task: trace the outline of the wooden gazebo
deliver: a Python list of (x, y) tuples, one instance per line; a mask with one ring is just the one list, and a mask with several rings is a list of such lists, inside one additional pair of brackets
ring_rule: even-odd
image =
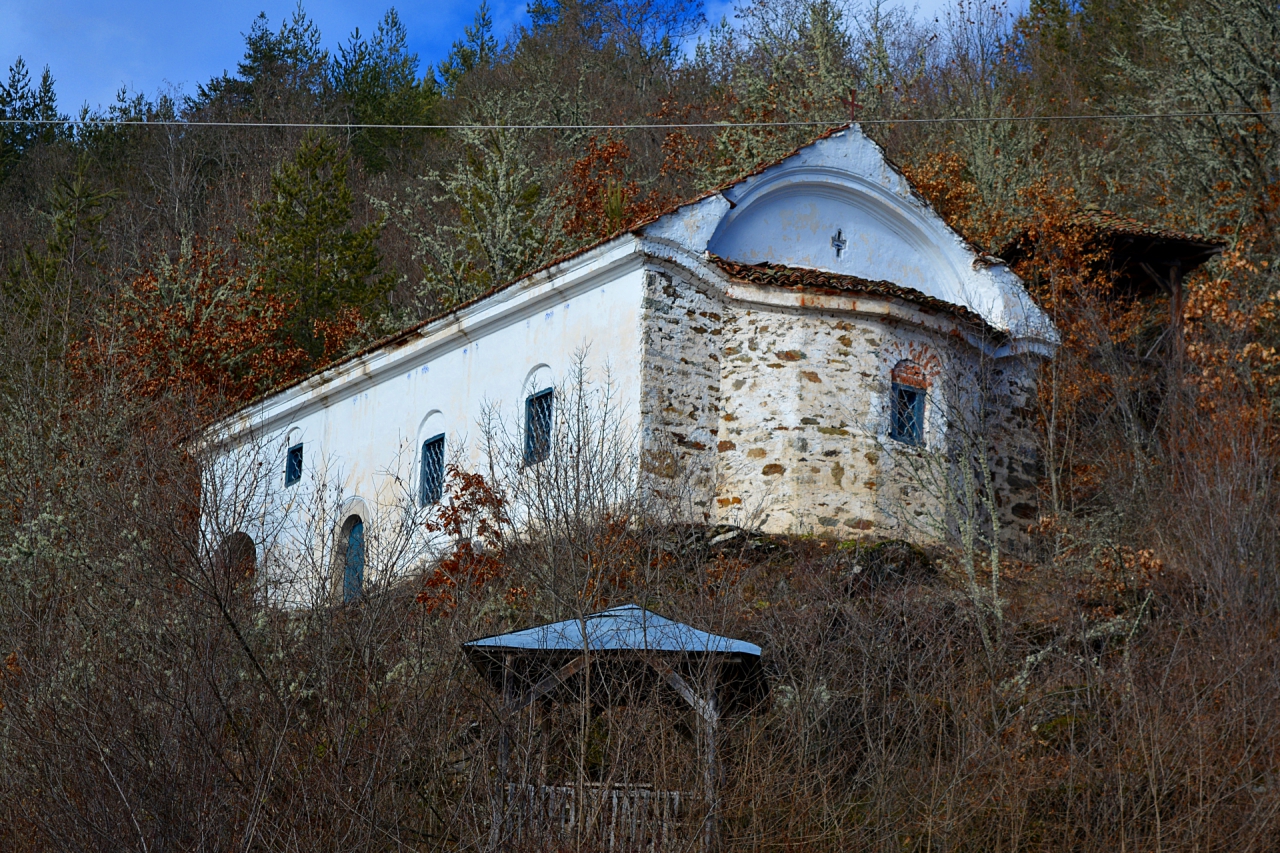
[[(760, 646), (702, 631), (631, 604), (511, 633), (481, 638), (463, 644), (469, 659), (502, 700), (497, 769), (500, 778), (494, 805), (494, 847), (520, 840), (530, 827), (549, 840), (575, 822), (590, 797), (603, 822), (602, 840), (611, 850), (688, 848), (696, 832), (704, 851), (716, 847), (719, 768), (716, 746), (717, 731), (723, 714), (749, 709), (763, 698), (767, 689), (760, 665)], [(515, 785), (508, 778), (511, 724), (518, 714), (555, 703), (586, 702), (595, 707), (609, 708), (628, 705), (656, 690), (688, 705), (696, 715), (703, 743), (702, 792), (655, 790), (649, 785), (596, 785), (589, 791), (561, 784)], [(705, 816), (700, 826), (676, 831), (690, 800), (705, 800)]]
[[(1090, 206), (1085, 208), (1072, 217), (1071, 224), (1085, 235), (1086, 245), (1099, 254), (1094, 273), (1110, 275), (1116, 293), (1144, 298), (1161, 294), (1169, 296), (1170, 324), (1177, 336), (1181, 334), (1183, 303), (1183, 278), (1226, 249), (1228, 244), (1221, 238), (1187, 233), (1152, 226), (1120, 214)], [(1034, 256), (1036, 248), (1029, 231), (1023, 231), (997, 252), (1001, 259), (1011, 264)]]

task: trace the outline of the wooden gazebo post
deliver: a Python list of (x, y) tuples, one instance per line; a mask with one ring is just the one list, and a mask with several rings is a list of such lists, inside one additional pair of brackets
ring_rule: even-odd
[(720, 777), (717, 750), (717, 731), (719, 719), (718, 690), (719, 667), (713, 662), (709, 664), (706, 710), (704, 717), (706, 746), (705, 767), (705, 788), (708, 812), (704, 829), (703, 847), (706, 853), (713, 853), (718, 846), (719, 832), (719, 789)]
[(718, 846), (718, 817), (720, 770), (717, 749), (717, 733), (720, 716), (717, 691), (721, 669), (715, 661), (708, 661), (706, 698), (699, 696), (683, 677), (665, 664), (658, 664), (653, 667), (663, 675), (664, 679), (692, 708), (700, 719), (704, 745), (703, 790), (708, 812), (701, 831), (703, 850), (709, 853)]
[[(753, 644), (704, 632), (665, 618), (632, 604), (574, 619), (464, 643), (473, 664), (502, 696), (498, 753), (498, 793), (494, 798), (494, 813), (490, 836), (490, 849), (496, 849), (515, 832), (508, 819), (513, 803), (509, 794), (510, 726), (515, 714), (536, 701), (576, 695), (585, 704), (593, 700), (583, 679), (589, 656), (604, 654), (611, 667), (650, 669), (692, 708), (699, 720), (703, 750), (702, 785), (707, 814), (696, 834), (702, 850), (711, 853), (719, 847), (720, 821), (719, 785), (721, 780), (718, 727), (726, 703), (720, 687), (730, 684), (729, 703), (743, 708), (746, 696), (762, 697), (765, 686), (759, 664), (761, 649)], [(701, 660), (701, 690), (696, 689), (672, 664), (687, 670)], [(586, 796), (578, 784), (574, 833), (588, 828), (576, 826), (586, 813)], [(546, 786), (545, 756), (538, 781)], [(515, 664), (518, 657), (526, 661), (517, 671)], [(660, 806), (660, 826), (667, 827)], [(621, 795), (614, 789), (614, 802)], [(660, 838), (667, 839), (665, 827)]]
[(512, 704), (511, 697), (513, 685), (512, 670), (515, 655), (508, 653), (502, 656), (500, 674), (501, 696), (501, 722), (499, 736), (496, 789), (491, 797), (490, 841), (489, 849), (498, 850), (507, 833), (507, 814), (509, 805), (508, 778), (508, 766), (510, 750), (510, 735), (509, 728), (512, 715), (507, 711)]

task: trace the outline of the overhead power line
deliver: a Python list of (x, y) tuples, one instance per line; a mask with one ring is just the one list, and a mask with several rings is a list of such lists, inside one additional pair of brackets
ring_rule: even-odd
[[(253, 128), (356, 130), (421, 130), (438, 131), (461, 130), (620, 130), (732, 129), (737, 128), (834, 127), (848, 124), (848, 120), (793, 121), (602, 124), (383, 124), (304, 122), (224, 121), (71, 119), (67, 120), (0, 118), (0, 124), (46, 126), (116, 127)], [(1276, 116), (1280, 111), (1216, 111), (1202, 112), (1001, 116), (867, 119), (857, 121), (862, 125), (985, 123), (1013, 122), (1110, 121), (1169, 120), (1197, 118), (1259, 117)]]

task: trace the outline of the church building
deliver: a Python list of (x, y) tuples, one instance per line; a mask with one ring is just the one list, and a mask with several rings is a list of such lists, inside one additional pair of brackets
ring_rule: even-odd
[[(826, 134), (786, 158), (386, 339), (291, 386), (278, 390), (214, 426), (208, 436), (225, 453), (254, 444), (264, 448), (268, 484), (287, 514), (290, 493), (322, 480), (340, 499), (334, 539), (348, 544), (404, 485), (420, 504), (441, 500), (445, 463), (452, 458), (481, 468), (480, 421), (488, 409), (524, 433), (525, 464), (538, 465), (548, 450), (561, 385), (580, 357), (594, 376), (610, 375), (618, 410), (633, 434), (644, 487), (680, 489), (694, 522), (735, 524), (776, 532), (930, 539), (929, 505), (943, 499), (922, 479), (920, 466), (955, 453), (986, 453), (1002, 522), (1012, 527), (1035, 517), (1036, 450), (1029, 436), (1037, 365), (1055, 352), (1058, 332), (1005, 263), (971, 246), (938, 215), (855, 124)], [(236, 531), (261, 548), (268, 514), (257, 515), (259, 529)]]

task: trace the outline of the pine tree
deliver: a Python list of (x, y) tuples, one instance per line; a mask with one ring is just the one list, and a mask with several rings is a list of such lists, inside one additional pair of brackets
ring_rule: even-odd
[(475, 68), (487, 66), (493, 62), (497, 53), (497, 43), (493, 33), (493, 19), (487, 0), (483, 0), (476, 12), (472, 25), (464, 27), (464, 38), (455, 41), (447, 58), (439, 63), (438, 69), (443, 90), (447, 93), (453, 93), (464, 75)]
[(8, 82), (0, 85), (0, 126), (0, 182), (4, 179), (25, 153), (41, 143), (49, 143), (66, 134), (66, 127), (55, 123), (67, 120), (57, 112), (53, 78), (48, 67), (44, 68), (38, 86), (32, 87), (29, 70), (21, 56), (10, 66)]
[(307, 16), (300, 1), (290, 20), (282, 23), (278, 32), (272, 32), (265, 12), (259, 14), (246, 37), (246, 50), (244, 58), (238, 65), (238, 72), (241, 78), (251, 83), (264, 75), (277, 73), (285, 69), (307, 69), (326, 62), (328, 55), (320, 46), (320, 32), (314, 22)]
[(272, 197), (257, 205), (258, 227), (251, 239), (257, 250), (261, 279), (266, 290), (293, 302), (293, 316), (286, 328), (291, 339), (314, 359), (325, 355), (323, 324), (349, 311), (367, 312), (388, 294), (392, 278), (382, 272), (380, 256), (376, 245), (383, 224), (380, 220), (358, 227), (353, 226), (353, 194), (348, 182), (349, 161), (346, 152), (332, 140), (318, 134), (306, 137), (291, 160), (281, 165), (271, 177)]
[[(357, 29), (335, 59), (331, 72), (334, 89), (346, 101), (352, 124), (421, 124), (429, 121), (435, 104), (440, 98), (434, 77), (418, 77), (419, 59), (407, 46), (407, 31), (393, 7), (388, 11), (371, 39), (365, 40)], [(414, 151), (422, 145), (422, 132), (366, 129), (355, 130), (350, 137), (350, 145), (367, 170), (380, 173), (388, 167), (391, 151)]]
[(198, 86), (196, 96), (187, 100), (189, 110), (199, 110), (219, 101), (235, 105), (264, 107), (279, 96), (281, 90), (313, 96), (323, 94), (330, 54), (320, 45), (321, 35), (317, 25), (308, 17), (300, 0), (289, 20), (282, 21), (278, 31), (273, 31), (265, 13), (260, 13), (245, 36), (245, 51), (243, 59), (238, 64), (236, 77), (226, 73)]

